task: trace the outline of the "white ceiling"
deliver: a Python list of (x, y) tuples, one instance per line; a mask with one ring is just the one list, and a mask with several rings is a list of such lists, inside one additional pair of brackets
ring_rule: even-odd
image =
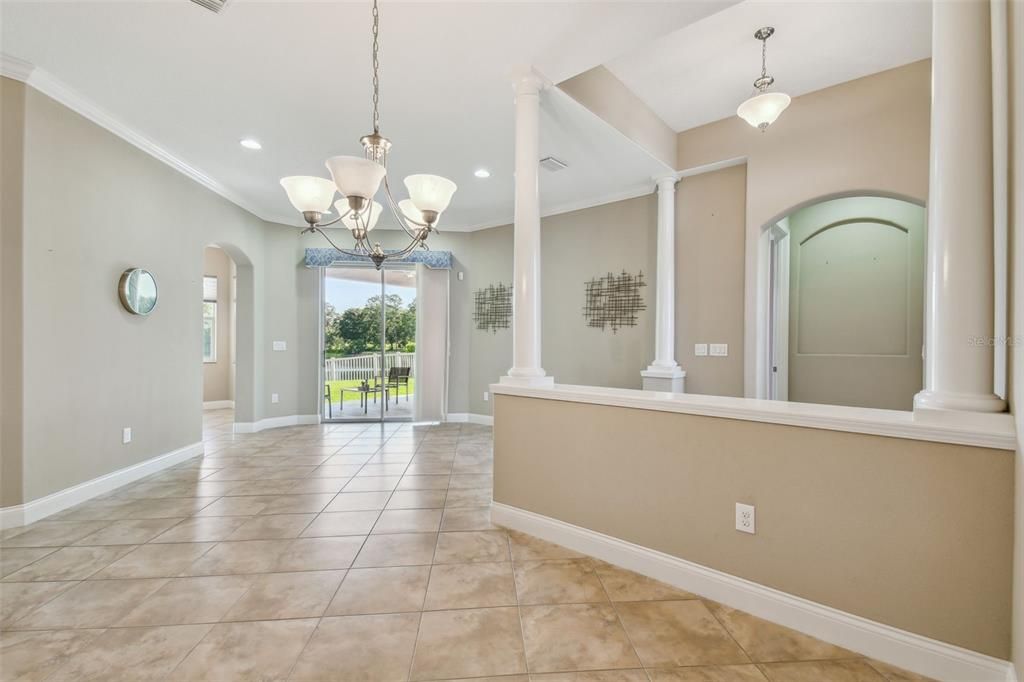
[[(101, 2), (2, 2), (2, 53), (31, 63), (92, 105), (224, 188), (224, 193), (265, 219), (294, 224), (298, 222), (277, 181), (283, 174), (327, 175), (322, 159), (338, 154), (361, 154), (358, 138), (369, 131), (369, 5), (365, 2), (266, 2), (235, 0), (218, 16), (184, 0)], [(510, 74), (515, 65), (531, 64), (553, 82), (559, 82), (732, 4), (735, 0), (667, 2), (384, 2), (381, 8), (382, 130), (395, 144), (389, 164), (394, 184), (411, 172), (432, 172), (452, 178), (460, 187), (440, 226), (444, 229), (465, 229), (508, 222), (512, 219), (513, 110)], [(544, 210), (588, 204), (630, 188), (663, 169), (631, 143), (554, 89), (543, 97), (542, 153), (562, 157), (571, 167), (556, 175), (541, 177)], [(250, 136), (262, 141), (263, 151), (244, 150), (237, 141)], [(493, 175), (488, 181), (472, 177), (476, 167), (487, 167)]]
[(776, 34), (768, 40), (768, 72), (776, 78), (775, 89), (795, 96), (930, 57), (931, 49), (931, 2), (927, 0), (820, 0), (793, 2), (747, 0), (666, 35), (641, 48), (611, 60), (605, 65), (677, 132), (734, 115), (737, 106), (753, 93), (752, 82), (760, 73), (761, 43), (753, 38), (753, 32), (763, 25), (775, 26)]

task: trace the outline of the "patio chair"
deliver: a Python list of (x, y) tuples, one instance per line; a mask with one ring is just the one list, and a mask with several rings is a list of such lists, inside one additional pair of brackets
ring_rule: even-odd
[(324, 399), (327, 404), (329, 418), (333, 418), (333, 406), (332, 393), (331, 388), (329, 383), (325, 382), (324, 388), (325, 386)]
[(407, 399), (409, 402), (409, 388), (411, 367), (390, 367), (385, 385), (390, 389), (394, 389), (397, 403), (399, 395), (399, 388), (404, 385)]

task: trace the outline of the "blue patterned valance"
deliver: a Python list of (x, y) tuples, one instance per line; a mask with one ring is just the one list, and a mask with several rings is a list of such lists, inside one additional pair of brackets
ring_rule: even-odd
[[(368, 258), (353, 256), (340, 252), (332, 248), (306, 248), (305, 253), (305, 263), (307, 267), (326, 267), (334, 265), (358, 263), (372, 265)], [(450, 251), (424, 250), (420, 249), (412, 252), (400, 259), (391, 262), (416, 264), (421, 263), (432, 269), (451, 269), (452, 255)]]

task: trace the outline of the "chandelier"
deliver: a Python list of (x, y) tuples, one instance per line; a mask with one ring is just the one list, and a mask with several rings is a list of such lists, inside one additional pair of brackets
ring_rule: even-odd
[[(347, 255), (370, 259), (378, 270), (386, 260), (404, 257), (418, 247), (426, 249), (426, 240), (431, 233), (436, 231), (440, 215), (448, 206), (457, 187), (451, 180), (436, 175), (414, 174), (403, 179), (410, 197), (397, 202), (393, 198), (387, 175), (387, 157), (392, 143), (380, 133), (379, 106), (379, 13), (377, 0), (373, 0), (372, 12), (372, 114), (373, 132), (361, 138), (365, 156), (335, 156), (324, 162), (333, 180), (310, 176), (289, 176), (279, 180), (292, 204), (302, 215), (308, 226), (300, 233), (317, 232), (335, 249)], [(383, 183), (386, 204), (411, 240), (405, 248), (386, 252), (377, 241), (371, 244), (369, 235), (379, 220), (383, 207), (374, 198)], [(339, 223), (348, 229), (354, 241), (353, 249), (340, 247), (321, 229)], [(343, 197), (332, 204), (339, 216), (328, 222), (321, 222), (329, 212), (336, 192)]]
[(757, 30), (754, 34), (755, 39), (762, 41), (762, 68), (761, 75), (753, 83), (754, 87), (758, 93), (745, 101), (738, 107), (737, 114), (749, 124), (764, 132), (790, 104), (791, 100), (790, 96), (784, 93), (774, 92), (768, 92), (769, 87), (774, 83), (774, 78), (766, 73), (766, 43), (776, 30), (772, 27), (764, 27)]

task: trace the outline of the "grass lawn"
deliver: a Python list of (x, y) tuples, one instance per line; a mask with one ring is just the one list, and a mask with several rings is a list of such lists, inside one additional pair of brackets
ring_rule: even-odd
[[(332, 400), (335, 404), (341, 402), (341, 389), (355, 389), (361, 384), (361, 380), (355, 379), (350, 380), (337, 380), (327, 382), (331, 392)], [(347, 392), (344, 394), (345, 400), (354, 401), (358, 401), (359, 395), (353, 392)], [(415, 391), (415, 377), (410, 377), (408, 386), (410, 395), (414, 395)], [(404, 397), (406, 393), (406, 388), (403, 384), (398, 390), (397, 395)], [(392, 387), (392, 395), (396, 395)]]

